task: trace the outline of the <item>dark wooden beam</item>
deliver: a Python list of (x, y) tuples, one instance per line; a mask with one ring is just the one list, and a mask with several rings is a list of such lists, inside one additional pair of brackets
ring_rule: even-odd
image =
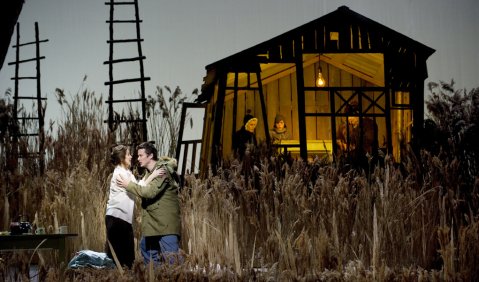
[(213, 173), (216, 173), (217, 166), (220, 159), (221, 150), (220, 149), (222, 145), (221, 138), (221, 134), (224, 105), (225, 95), (225, 90), (227, 82), (227, 73), (220, 70), (219, 77), (219, 82), (217, 99), (216, 103), (213, 124), (214, 122), (213, 129), (213, 135), (212, 146), (210, 149), (212, 151), (210, 163)]
[(259, 70), (256, 74), (257, 76), (258, 86), (258, 90), (259, 92), (261, 105), (263, 118), (264, 124), (265, 135), (267, 144), (270, 144), (270, 139), (268, 123), (267, 117), (267, 113), (265, 99), (263, 92), (263, 87), (260, 72)]
[(2, 1), (2, 8), (0, 13), (2, 25), (1, 23), (0, 28), (0, 38), (2, 39), (0, 45), (0, 69), (2, 68), (5, 58), (7, 54), (11, 39), (17, 22), (25, 0), (10, 0), (8, 1)]
[(295, 40), (295, 52), (296, 74), (297, 89), (298, 103), (298, 109), (299, 129), (300, 151), (300, 155), (303, 160), (307, 160), (307, 149), (306, 132), (305, 109), (305, 97), (304, 84), (303, 61), (303, 57), (301, 37)]

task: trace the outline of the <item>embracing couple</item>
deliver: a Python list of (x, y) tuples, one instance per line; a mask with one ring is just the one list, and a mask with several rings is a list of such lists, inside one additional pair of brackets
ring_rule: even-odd
[(107, 254), (112, 259), (111, 245), (120, 264), (131, 268), (135, 257), (133, 228), (134, 196), (141, 197), (142, 214), (141, 225), (142, 237), (140, 243), (140, 248), (145, 264), (152, 262), (156, 264), (167, 261), (171, 264), (175, 262), (178, 256), (180, 233), (180, 212), (178, 194), (178, 183), (176, 177), (177, 163), (175, 159), (167, 157), (158, 158), (156, 149), (150, 142), (145, 142), (137, 146), (139, 165), (147, 170), (143, 180), (137, 181), (130, 170), (132, 156), (128, 147), (123, 145), (118, 145), (113, 148), (111, 154), (111, 162), (116, 166), (110, 182), (110, 192), (106, 210)]

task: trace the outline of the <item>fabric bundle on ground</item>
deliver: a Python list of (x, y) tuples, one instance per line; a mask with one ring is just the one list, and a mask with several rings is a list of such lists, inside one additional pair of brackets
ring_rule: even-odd
[(76, 253), (69, 263), (67, 268), (75, 269), (85, 267), (90, 267), (99, 269), (104, 268), (115, 268), (115, 262), (107, 256), (106, 253), (97, 252), (89, 250), (83, 250)]

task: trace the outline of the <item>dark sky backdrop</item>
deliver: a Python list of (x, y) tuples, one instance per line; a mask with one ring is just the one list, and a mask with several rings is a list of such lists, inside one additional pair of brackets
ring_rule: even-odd
[[(479, 46), (479, 2), (474, 0), (287, 0), (139, 0), (144, 54), (147, 58), (145, 62), (145, 74), (152, 79), (146, 84), (147, 94), (154, 94), (156, 86), (179, 86), (186, 94), (201, 86), (205, 71), (204, 66), (295, 28), (335, 10), (342, 4), (367, 17), (399, 32), (436, 50), (428, 61), (429, 81), (449, 81), (454, 78), (457, 88), (471, 89), (478, 86)], [(49, 99), (46, 118), (54, 120), (59, 117), (59, 107), (55, 101), (54, 88), (63, 88), (67, 94), (77, 93), (82, 86), (106, 97), (109, 89), (103, 84), (108, 78), (108, 67), (102, 63), (108, 59), (108, 27), (105, 22), (109, 15), (109, 8), (100, 0), (26, 0), (19, 21), (22, 42), (34, 40), (34, 21), (39, 22), (41, 39), (49, 39), (48, 43), (41, 44), (41, 54), (47, 58), (41, 64), (43, 95)], [(0, 97), (4, 96), (5, 89), (13, 87), (14, 67), (6, 64), (14, 60), (14, 48), (10, 49), (0, 75)], [(137, 67), (130, 65), (116, 71), (115, 78), (130, 78), (138, 76)], [(115, 93), (126, 96), (138, 92), (139, 86), (131, 87), (121, 86), (115, 88)], [(117, 19), (133, 19), (133, 8), (128, 13), (119, 8)], [(115, 51), (118, 57), (134, 57), (134, 50), (123, 49)], [(34, 84), (21, 83), (21, 93), (35, 92)], [(33, 64), (28, 66), (24, 64), (20, 72), (24, 75), (32, 75), (35, 71)], [(32, 51), (22, 48), (22, 59), (32, 57)], [(117, 29), (119, 37), (133, 37), (127, 34), (129, 29), (123, 29), (125, 36)], [(82, 85), (82, 80), (86, 74), (88, 80)]]

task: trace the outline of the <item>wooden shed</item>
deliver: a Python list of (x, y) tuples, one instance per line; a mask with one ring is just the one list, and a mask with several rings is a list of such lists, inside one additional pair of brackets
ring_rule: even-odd
[[(232, 139), (235, 131), (243, 125), (243, 118), (249, 110), (259, 120), (255, 132), (257, 140), (270, 141), (269, 131), (276, 115), (281, 112), (291, 136), (290, 140), (283, 142), (290, 152), (305, 160), (319, 154), (333, 156), (337, 150), (336, 139), (336, 128), (345, 119), (344, 108), (352, 101), (357, 101), (359, 108), (358, 117), (368, 117), (376, 120), (379, 147), (399, 161), (401, 154), (401, 144), (406, 144), (419, 134), (424, 122), (424, 82), (427, 77), (426, 60), (435, 50), (342, 6), (333, 12), (269, 40), (206, 66), (206, 75), (200, 96), (192, 107), (206, 107), (199, 159), (191, 163), (199, 162), (200, 171), (222, 159), (232, 155)], [(186, 157), (188, 142), (184, 143), (180, 134), (177, 158)], [(320, 72), (325, 81), (324, 85), (318, 87), (317, 80)]]

